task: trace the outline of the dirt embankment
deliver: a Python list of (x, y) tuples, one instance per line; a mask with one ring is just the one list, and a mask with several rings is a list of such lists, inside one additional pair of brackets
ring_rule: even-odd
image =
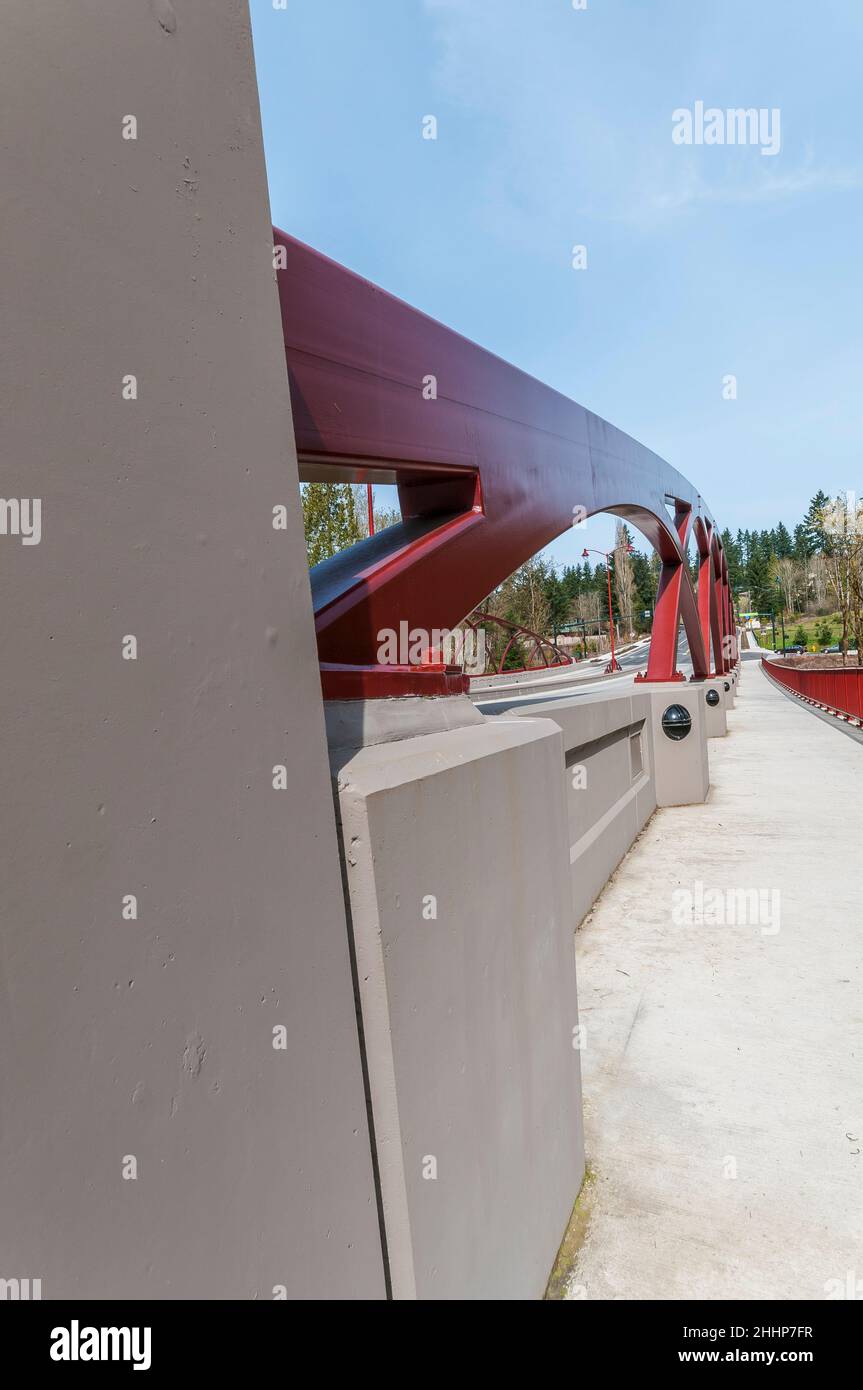
[[(841, 654), (826, 654), (805, 653), (796, 655), (776, 656), (770, 659), (789, 667), (826, 670), (843, 669), (843, 659)], [(847, 661), (844, 665), (846, 669), (861, 669), (856, 655), (849, 654)]]

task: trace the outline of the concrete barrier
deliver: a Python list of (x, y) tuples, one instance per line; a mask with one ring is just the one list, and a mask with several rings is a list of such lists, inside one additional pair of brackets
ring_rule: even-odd
[(516, 705), (499, 718), (535, 718), (543, 716), (553, 720), (562, 731), (564, 756), (560, 771), (566, 805), (568, 850), (575, 925), (581, 921), (656, 806), (649, 695), (631, 690), (612, 695), (605, 691), (525, 705)]
[[(483, 719), (468, 702), (405, 700), (329, 708), (332, 754), (389, 1264), (394, 1298), (541, 1298), (582, 1179), (584, 1169), (572, 904), (568, 871), (563, 738), (555, 722), (528, 718)], [(383, 742), (388, 706), (394, 720), (394, 741)], [(372, 744), (351, 748), (351, 740), (371, 734)]]
[[(565, 697), (546, 698), (533, 703), (515, 703), (494, 718), (550, 718), (561, 727), (566, 758), (562, 769), (566, 801), (573, 902), (576, 923), (581, 921), (657, 805), (674, 805), (705, 800), (709, 787), (707, 712), (703, 684), (683, 683), (645, 684), (617, 693), (613, 688)], [(685, 740), (670, 740), (662, 730), (662, 715), (672, 705), (684, 705), (693, 723)], [(497, 706), (487, 705), (485, 711), (498, 710)]]
[[(488, 717), (467, 698), (330, 703), (327, 714), (392, 1290), (396, 1298), (535, 1298), (541, 1295), (584, 1170), (580, 1080), (575, 1038), (577, 1007), (572, 934), (656, 806), (703, 800), (709, 790), (704, 686), (676, 683), (515, 702)], [(688, 723), (685, 738), (669, 738), (661, 722), (670, 706), (683, 707)]]

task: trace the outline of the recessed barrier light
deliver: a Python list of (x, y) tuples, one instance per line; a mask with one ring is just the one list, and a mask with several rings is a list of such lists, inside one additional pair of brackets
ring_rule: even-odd
[(714, 688), (712, 688), (706, 692), (706, 702), (709, 706), (714, 707), (718, 705), (720, 701), (719, 692)]
[(664, 734), (674, 741), (679, 741), (687, 737), (691, 729), (692, 719), (689, 711), (683, 706), (679, 704), (671, 704), (663, 714), (661, 723)]

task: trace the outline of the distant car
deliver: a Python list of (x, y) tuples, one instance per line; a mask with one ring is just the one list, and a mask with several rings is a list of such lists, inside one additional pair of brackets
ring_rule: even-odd
[(842, 648), (838, 645), (832, 645), (822, 648), (822, 654), (839, 654)]

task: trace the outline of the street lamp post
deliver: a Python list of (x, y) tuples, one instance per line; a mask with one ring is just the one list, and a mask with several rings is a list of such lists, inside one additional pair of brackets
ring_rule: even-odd
[(784, 602), (781, 587), (781, 579), (777, 576), (775, 582), (779, 589), (779, 594), (778, 598), (779, 604), (779, 612), (782, 641), (783, 654), (785, 653), (786, 641), (784, 625)]
[[(614, 555), (616, 551), (605, 552), (592, 548), (585, 548), (582, 553), (582, 558), (587, 558), (591, 552), (604, 556), (606, 567), (609, 617), (610, 651), (610, 660), (605, 669), (608, 674), (622, 669), (615, 657), (614, 640), (614, 627), (611, 582), (610, 557)], [(632, 543), (627, 543), (626, 547), (627, 553), (633, 553), (634, 549)]]
[[(770, 625), (773, 630), (773, 650), (775, 653), (775, 610), (770, 608), (770, 613), (764, 613), (764, 617), (769, 617), (770, 621)], [(785, 656), (785, 653), (781, 654)]]

